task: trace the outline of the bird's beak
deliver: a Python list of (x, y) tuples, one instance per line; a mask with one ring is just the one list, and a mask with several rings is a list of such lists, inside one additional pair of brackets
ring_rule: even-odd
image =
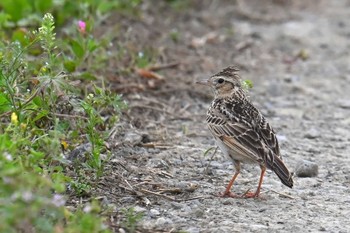
[(209, 80), (207, 79), (205, 80), (196, 81), (196, 84), (199, 84), (209, 86), (210, 84)]

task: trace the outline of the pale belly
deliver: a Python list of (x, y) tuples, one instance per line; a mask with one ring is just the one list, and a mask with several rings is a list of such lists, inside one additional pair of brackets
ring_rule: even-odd
[(220, 139), (216, 139), (216, 143), (219, 147), (221, 151), (225, 154), (226, 157), (234, 161), (236, 160), (241, 162), (244, 163), (252, 164), (255, 163), (259, 163), (255, 160), (251, 159), (245, 155), (242, 155), (242, 154), (227, 147)]

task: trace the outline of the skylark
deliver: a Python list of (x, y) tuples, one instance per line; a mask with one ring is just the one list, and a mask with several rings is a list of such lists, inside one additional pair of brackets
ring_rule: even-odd
[(293, 185), (293, 179), (291, 174), (283, 162), (281, 156), (277, 138), (273, 129), (258, 109), (253, 106), (248, 97), (245, 90), (242, 87), (242, 83), (238, 73), (238, 68), (231, 66), (214, 75), (207, 80), (197, 82), (209, 86), (214, 90), (215, 97), (208, 111), (206, 120), (210, 131), (214, 137), (219, 147), (225, 155), (232, 159), (236, 170), (225, 191), (220, 195), (226, 197), (242, 197), (235, 194), (230, 191), (233, 184), (240, 172), (240, 163), (257, 164), (260, 166), (261, 170), (260, 178), (256, 192), (248, 192), (242, 195), (243, 197), (252, 198), (259, 196), (264, 175), (267, 168), (273, 171), (280, 179), (283, 184), (291, 188)]

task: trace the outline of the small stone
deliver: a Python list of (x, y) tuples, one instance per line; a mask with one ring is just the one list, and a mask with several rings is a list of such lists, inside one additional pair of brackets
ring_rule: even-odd
[(298, 177), (316, 177), (318, 174), (318, 165), (314, 162), (309, 161), (305, 160), (301, 160), (296, 166), (295, 172)]
[(134, 209), (134, 210), (136, 213), (145, 212), (147, 211), (147, 209), (139, 206), (135, 206)]
[(185, 205), (181, 203), (175, 202), (171, 202), (172, 207), (175, 209), (182, 209)]
[(236, 201), (232, 198), (225, 198), (222, 203), (224, 205), (233, 205), (235, 202)]
[(320, 134), (319, 130), (315, 129), (316, 128), (311, 128), (311, 129), (307, 131), (304, 135), (304, 137), (310, 139), (314, 139), (320, 137)]
[(150, 215), (151, 217), (155, 217), (161, 214), (160, 213), (159, 211), (155, 209), (151, 209), (150, 211)]
[(168, 218), (161, 217), (157, 219), (155, 224), (156, 224), (157, 227), (162, 228), (168, 228), (172, 226), (173, 224), (172, 220)]
[(346, 99), (340, 99), (342, 100), (338, 100), (337, 103), (338, 106), (345, 109), (350, 109), (350, 100)]
[(127, 132), (124, 138), (124, 143), (128, 144), (133, 145), (141, 144), (143, 138), (142, 135), (135, 132)]
[(191, 214), (197, 218), (202, 218), (204, 215), (205, 214), (203, 210), (199, 209), (196, 210), (192, 212), (193, 213)]

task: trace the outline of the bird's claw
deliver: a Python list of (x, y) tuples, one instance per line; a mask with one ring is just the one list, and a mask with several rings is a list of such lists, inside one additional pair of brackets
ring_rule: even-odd
[(240, 196), (232, 192), (221, 192), (217, 195), (220, 197), (229, 198), (239, 198)]

